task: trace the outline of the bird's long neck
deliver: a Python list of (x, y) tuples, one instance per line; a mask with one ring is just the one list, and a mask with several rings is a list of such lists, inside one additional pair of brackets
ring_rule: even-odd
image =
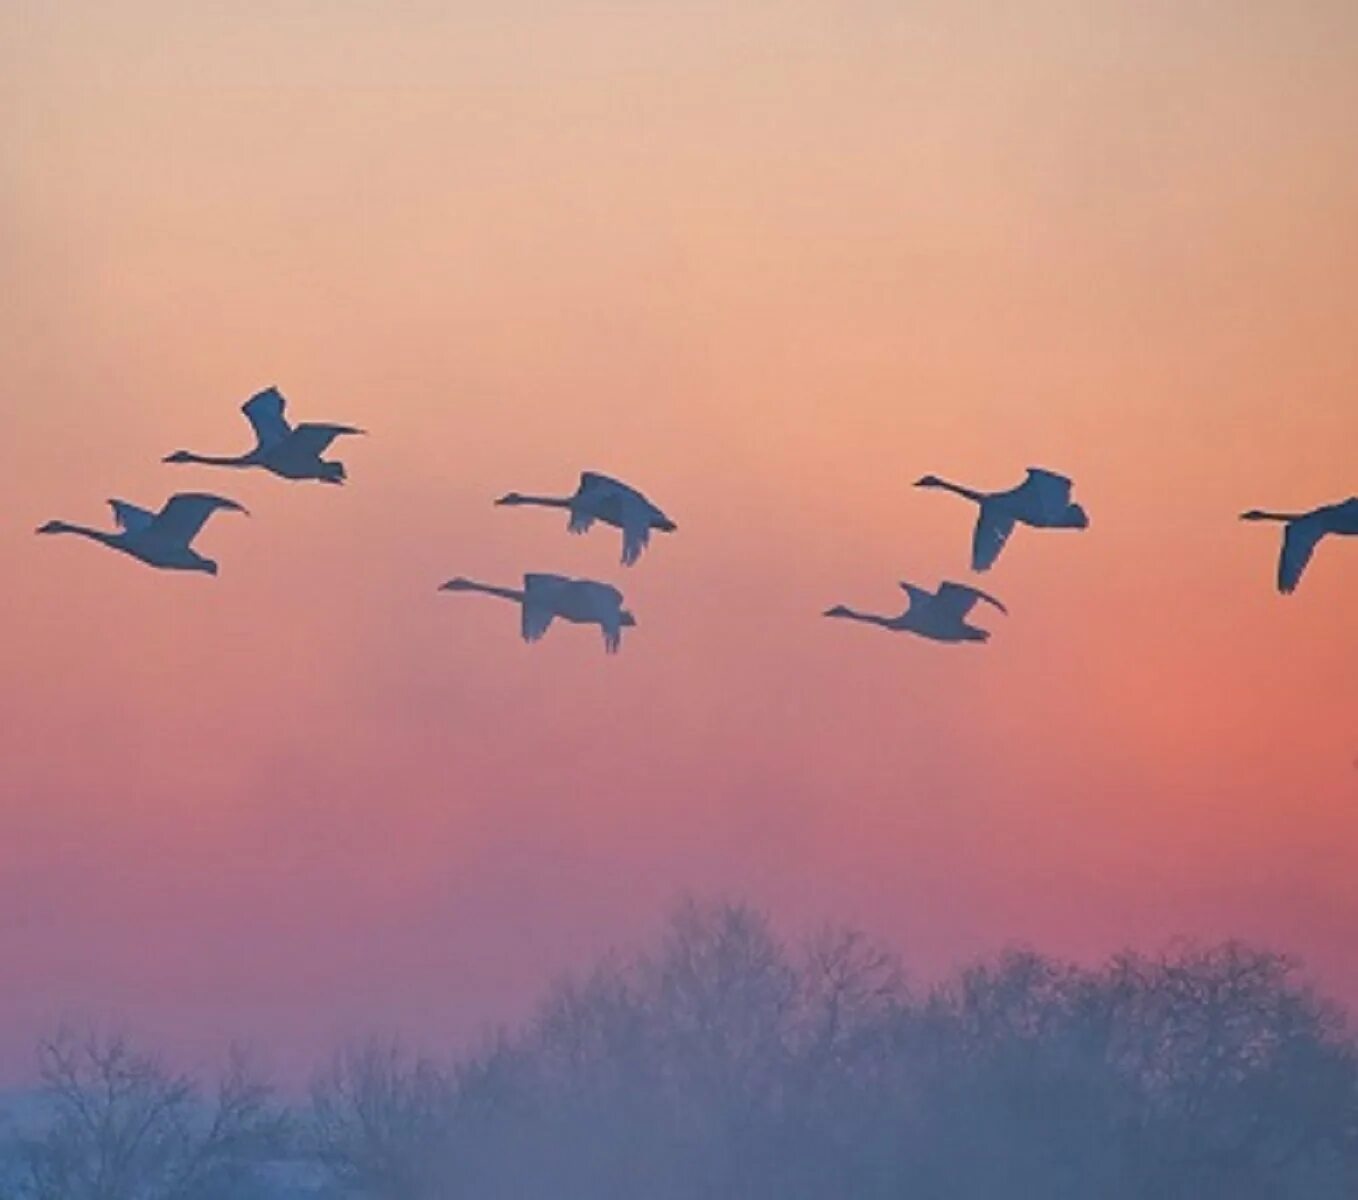
[(1258, 510), (1253, 510), (1243, 515), (1243, 519), (1255, 521), (1270, 521), (1288, 523), (1302, 519), (1303, 514), (1292, 514)]
[(113, 533), (63, 521), (51, 522), (45, 532), (53, 534), (71, 534), (87, 538), (105, 545), (117, 545), (124, 536), (120, 533)]
[(845, 619), (850, 619), (885, 627), (889, 626), (893, 619), (882, 615), (862, 612), (846, 608), (837, 615)]
[(558, 497), (519, 495), (514, 502), (518, 504), (559, 508), (571, 508), (573, 501), (573, 497)]
[(988, 497), (982, 492), (933, 476), (927, 485), (952, 492), (978, 503), (984, 502)]
[(526, 594), (521, 590), (506, 588), (467, 580), (461, 582), (456, 590), (473, 591), (498, 597), (518, 603), (522, 603)]
[(203, 455), (192, 452), (185, 452), (176, 460), (183, 463), (227, 467), (244, 467), (252, 465), (255, 457), (255, 452), (234, 456)]

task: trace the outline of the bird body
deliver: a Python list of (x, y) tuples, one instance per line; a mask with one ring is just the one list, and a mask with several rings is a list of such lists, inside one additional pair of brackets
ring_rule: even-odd
[(1072, 480), (1049, 470), (1029, 467), (1024, 483), (1006, 491), (990, 493), (982, 492), (927, 475), (916, 482), (916, 486), (937, 488), (954, 492), (978, 504), (980, 509), (973, 537), (972, 568), (978, 572), (987, 570), (994, 564), (1017, 523), (1039, 528), (1088, 528), (1088, 517), (1083, 508), (1071, 500)]
[(1241, 520), (1281, 522), (1285, 525), (1283, 543), (1278, 563), (1277, 588), (1281, 593), (1290, 594), (1296, 589), (1318, 543), (1326, 534), (1358, 536), (1358, 495), (1334, 504), (1323, 506), (1305, 513), (1293, 514), (1254, 510), (1241, 514)]
[(348, 425), (309, 423), (291, 426), (285, 416), (286, 400), (275, 386), (253, 395), (241, 408), (255, 433), (256, 447), (239, 456), (208, 456), (180, 450), (166, 457), (164, 461), (239, 468), (260, 467), (288, 480), (314, 480), (336, 484), (343, 483), (346, 477), (344, 465), (337, 461), (326, 460), (321, 457), (337, 437), (363, 434), (363, 430)]
[(569, 509), (568, 531), (577, 534), (587, 533), (596, 520), (617, 528), (623, 533), (622, 564), (632, 566), (647, 546), (652, 531), (673, 532), (677, 527), (662, 510), (636, 489), (614, 478), (595, 472), (583, 472), (574, 495), (558, 497), (525, 495), (512, 491), (495, 501), (500, 505), (531, 505)]
[(985, 601), (1007, 615), (1007, 609), (999, 600), (978, 589), (960, 583), (944, 582), (935, 593), (905, 581), (900, 585), (909, 597), (909, 607), (896, 617), (859, 612), (840, 604), (825, 611), (824, 616), (843, 618), (878, 625), (894, 632), (908, 632), (933, 640), (944, 642), (985, 642), (991, 636), (988, 630), (967, 623), (966, 618), (978, 601)]
[(439, 590), (479, 592), (514, 601), (521, 605), (521, 635), (526, 642), (537, 641), (545, 635), (553, 620), (559, 618), (572, 623), (598, 625), (602, 631), (607, 652), (614, 653), (620, 648), (622, 629), (637, 624), (633, 615), (623, 608), (623, 595), (612, 585), (585, 579), (574, 579), (554, 574), (536, 573), (525, 575), (523, 589), (513, 589), (478, 583), (461, 577), (448, 581)]
[(159, 569), (194, 571), (215, 575), (218, 569), (217, 563), (194, 550), (191, 544), (209, 518), (217, 511), (247, 511), (234, 500), (208, 494), (182, 493), (172, 497), (157, 514), (120, 500), (109, 501), (118, 529), (114, 531), (99, 530), (58, 520), (48, 522), (36, 531), (45, 534), (74, 534), (100, 543)]

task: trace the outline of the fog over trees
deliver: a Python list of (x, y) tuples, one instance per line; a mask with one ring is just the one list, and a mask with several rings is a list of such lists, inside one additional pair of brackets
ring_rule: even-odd
[(176, 1074), (124, 1040), (61, 1034), (41, 1047), (42, 1095), (6, 1124), (0, 1200), (254, 1200), (311, 1197), (338, 1200), (1129, 1200), (1346, 1200), (1358, 1193), (1358, 1046), (1338, 1009), (1314, 995), (1283, 956), (1233, 943), (1151, 957), (1125, 953), (1094, 969), (1013, 951), (931, 987), (913, 987), (892, 952), (853, 931), (829, 931), (800, 944), (781, 939), (761, 913), (742, 905), (684, 903), (645, 952), (612, 956), (549, 989), (532, 1019), (473, 1053), (423, 1058), (380, 1042), (344, 1049), (316, 1078), (308, 1101), (286, 1106), (237, 1059), (213, 1086)]

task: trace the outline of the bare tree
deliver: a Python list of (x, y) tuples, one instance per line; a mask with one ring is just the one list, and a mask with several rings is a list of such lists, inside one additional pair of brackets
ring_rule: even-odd
[(455, 1195), (445, 1174), (450, 1165), (448, 1145), (452, 1124), (453, 1087), (449, 1078), (429, 1059), (407, 1057), (396, 1045), (373, 1042), (344, 1052), (312, 1088), (311, 1125), (316, 1154), (343, 1194), (373, 1200), (430, 1200)]
[(242, 1200), (257, 1185), (259, 1169), (282, 1150), (286, 1133), (285, 1119), (272, 1104), (269, 1088), (252, 1077), (243, 1058), (236, 1053), (211, 1097), (189, 1076), (175, 1074), (119, 1036), (77, 1035), (66, 1031), (40, 1044), (39, 1056), (45, 1115), (38, 1129), (19, 1139), (17, 1196), (27, 1200)]

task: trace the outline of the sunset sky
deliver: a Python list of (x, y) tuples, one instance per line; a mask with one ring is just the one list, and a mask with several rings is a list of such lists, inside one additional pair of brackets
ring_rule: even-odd
[[(0, 964), (0, 1082), (27, 1078), (33, 1039), (62, 1019), (116, 1020), (195, 1062), (243, 1039), (284, 1077), (299, 1078), (344, 1038), (376, 1030), (439, 1047), (521, 1014), (548, 979), (646, 935), (684, 892), (750, 898), (794, 930), (851, 921), (893, 942), (922, 977), (1016, 942), (1083, 958), (1185, 938), (1244, 937), (1296, 952), (1331, 992), (1358, 1001), (1358, 543), (1323, 544), (1296, 596), (1273, 592), (1279, 529), (1238, 523), (1244, 507), (1305, 508), (1358, 493), (1358, 8), (1346, 0), (580, 2), (19, 3), (0, 8), (0, 412), (4, 416), (0, 486)], [(1019, 532), (983, 584), (1009, 604), (988, 646), (945, 646), (820, 618), (829, 603), (891, 612), (902, 580), (967, 579), (971, 506), (909, 485), (927, 471), (998, 490), (1031, 463), (1071, 473), (1092, 521), (1087, 534)], [(210, 523), (200, 542), (221, 576), (162, 574), (78, 540), (33, 537), (48, 517), (105, 524), (109, 496), (157, 508), (173, 490), (218, 490), (252, 509)], [(175, 448), (231, 454), (251, 444), (238, 405), (275, 383), (299, 417), (354, 422), (372, 434), (340, 445), (351, 483), (344, 489), (160, 463)], [(454, 573), (512, 585), (526, 569), (592, 576), (619, 584), (640, 622), (610, 659), (594, 630), (565, 626), (527, 647), (507, 604), (435, 591)], [(633, 480), (679, 522), (632, 570), (619, 567), (616, 532), (568, 538), (563, 513), (492, 506), (503, 491), (569, 493), (582, 467)]]

